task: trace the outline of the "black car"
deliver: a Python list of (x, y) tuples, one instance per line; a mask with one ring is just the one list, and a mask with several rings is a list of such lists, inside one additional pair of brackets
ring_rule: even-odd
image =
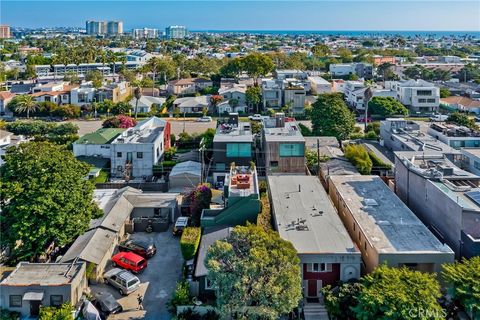
[(119, 244), (119, 251), (124, 252), (132, 252), (145, 258), (150, 258), (154, 255), (156, 254), (156, 248), (155, 244), (150, 242), (142, 241), (128, 240), (130, 241), (123, 242)]
[(109, 315), (114, 314), (121, 313), (123, 310), (122, 306), (120, 305), (111, 293), (107, 292), (100, 292), (94, 294), (94, 299), (92, 303), (98, 310), (102, 319), (107, 319)]

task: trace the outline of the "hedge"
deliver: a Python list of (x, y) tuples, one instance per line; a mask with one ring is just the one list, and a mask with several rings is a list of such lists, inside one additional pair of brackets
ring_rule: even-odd
[(183, 231), (180, 241), (182, 255), (185, 260), (191, 260), (195, 255), (199, 246), (200, 241), (201, 237), (201, 229), (197, 227), (186, 227)]
[(266, 193), (262, 193), (260, 201), (261, 201), (261, 211), (257, 217), (257, 225), (261, 227), (266, 231), (271, 230), (273, 229), (271, 221), (272, 220), (270, 204), (268, 194)]

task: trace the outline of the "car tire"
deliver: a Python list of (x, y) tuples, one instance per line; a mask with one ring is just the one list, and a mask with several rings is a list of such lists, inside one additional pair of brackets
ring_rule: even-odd
[(121, 296), (125, 296), (126, 295), (121, 288), (120, 290), (119, 288), (119, 292)]

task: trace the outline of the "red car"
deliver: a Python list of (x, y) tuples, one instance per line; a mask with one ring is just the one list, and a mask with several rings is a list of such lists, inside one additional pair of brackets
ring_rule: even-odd
[(125, 269), (130, 270), (135, 273), (138, 273), (147, 267), (147, 260), (140, 256), (132, 252), (120, 252), (112, 257), (112, 263), (114, 267), (118, 266)]
[(372, 118), (368, 117), (367, 117), (365, 122), (365, 118), (364, 116), (361, 116), (357, 118), (357, 122), (365, 123), (366, 122), (369, 123), (367, 122), (372, 122)]

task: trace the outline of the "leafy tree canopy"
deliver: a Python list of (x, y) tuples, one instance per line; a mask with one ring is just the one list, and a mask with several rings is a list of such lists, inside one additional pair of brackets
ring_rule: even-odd
[(463, 261), (456, 263), (443, 265), (442, 278), (452, 286), (450, 290), (454, 298), (458, 300), (464, 307), (468, 311), (473, 315), (473, 319), (480, 315), (480, 256), (477, 256), (470, 259), (464, 259)]
[(441, 296), (440, 287), (435, 274), (425, 273), (417, 271), (412, 271), (406, 267), (400, 268), (390, 268), (385, 265), (381, 265), (375, 269), (372, 273), (362, 278), (361, 282), (362, 288), (358, 296), (358, 303), (353, 309), (356, 319), (364, 320), (377, 319), (381, 320), (438, 319), (443, 317), (444, 311), (436, 300)]
[(1, 244), (10, 246), (13, 260), (30, 260), (42, 253), (47, 245), (54, 241), (56, 245), (61, 246), (65, 245), (72, 241), (86, 230), (92, 218), (97, 216), (102, 212), (93, 201), (93, 184), (85, 178), (90, 169), (89, 165), (75, 159), (72, 153), (62, 146), (44, 142), (27, 142), (8, 149), (4, 158), (5, 162), (0, 171), (2, 200), (1, 230), (2, 234)]
[(217, 304), (224, 313), (233, 315), (237, 317), (246, 317), (250, 319), (277, 319), (281, 316), (288, 313), (297, 306), (302, 296), (300, 265), (300, 261), (291, 243), (280, 238), (277, 232), (267, 231), (258, 226), (249, 224), (245, 226), (236, 226), (225, 241), (217, 241), (208, 251), (206, 261), (209, 278), (217, 288)]
[(380, 115), (383, 117), (387, 117), (393, 115), (408, 115), (408, 110), (403, 104), (391, 97), (373, 97), (369, 102), (368, 107), (369, 105), (369, 114)]
[(334, 136), (341, 140), (345, 139), (354, 131), (355, 123), (355, 119), (353, 113), (348, 108), (341, 95), (334, 93), (331, 94), (328, 93), (324, 94), (320, 94), (316, 102), (312, 106), (311, 114), (312, 122), (312, 131), (314, 135), (327, 136)]

